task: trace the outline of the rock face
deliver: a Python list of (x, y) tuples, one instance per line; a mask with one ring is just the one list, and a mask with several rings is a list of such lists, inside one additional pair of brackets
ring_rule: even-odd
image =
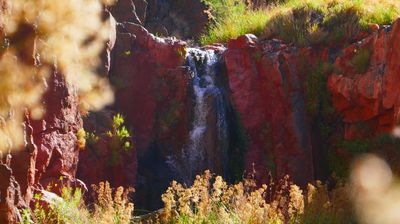
[[(207, 57), (213, 59), (218, 58), (218, 79), (200, 73), (214, 66), (203, 66), (208, 60), (194, 59), (196, 50), (192, 49), (193, 65), (187, 65), (187, 44), (174, 38), (159, 38), (149, 32), (146, 27), (152, 32), (184, 38), (196, 37), (204, 29), (207, 19), (203, 12), (204, 5), (198, 1), (119, 0), (117, 5), (110, 9), (115, 18), (111, 20), (110, 37), (103, 55), (103, 63), (99, 71), (107, 74), (115, 89), (116, 100), (114, 105), (98, 113), (94, 113), (85, 119), (85, 130), (99, 134), (111, 129), (113, 115), (120, 112), (125, 118), (125, 122), (132, 135), (133, 150), (119, 153), (120, 161), (113, 164), (109, 162), (114, 155), (107, 139), (102, 138), (91, 148), (79, 152), (77, 133), (83, 126), (74, 87), (67, 85), (62, 75), (54, 72), (48, 80), (48, 89), (43, 100), (46, 110), (45, 118), (38, 121), (32, 120), (27, 111), (25, 125), (25, 148), (10, 155), (5, 164), (0, 163), (0, 222), (15, 222), (19, 220), (18, 208), (22, 208), (31, 201), (34, 190), (44, 188), (50, 184), (84, 186), (75, 176), (78, 168), (78, 177), (88, 184), (96, 184), (101, 181), (110, 181), (113, 186), (135, 186), (137, 191), (135, 202), (140, 207), (151, 209), (158, 208), (161, 194), (172, 179), (181, 179), (170, 164), (171, 158), (185, 159), (184, 149), (202, 149), (207, 156), (210, 167), (215, 165), (217, 172), (230, 171), (223, 174), (229, 179), (236, 174), (241, 177), (243, 169), (250, 173), (253, 169), (259, 181), (266, 182), (270, 170), (280, 179), (288, 173), (296, 183), (303, 185), (319, 176), (317, 172), (325, 162), (319, 153), (327, 150), (321, 146), (321, 127), (314, 128), (315, 118), (308, 113), (307, 106), (312, 99), (307, 95), (311, 72), (320, 62), (333, 64), (333, 74), (327, 74), (327, 86), (321, 86), (324, 91), (328, 88), (336, 113), (342, 117), (334, 132), (347, 140), (366, 138), (391, 131), (399, 122), (400, 90), (396, 87), (400, 80), (400, 19), (392, 27), (379, 30), (362, 40), (342, 50), (319, 48), (297, 48), (276, 40), (261, 41), (252, 35), (246, 35), (230, 41), (225, 48), (211, 45), (208, 49), (217, 49), (222, 55), (222, 59), (213, 54)], [(211, 95), (219, 91), (224, 93), (222, 98), (205, 96), (202, 90), (209, 88)], [(336, 139), (329, 139), (328, 144), (336, 145)], [(366, 124), (368, 129), (360, 128), (360, 123)], [(205, 134), (199, 138), (194, 137), (200, 132)], [(223, 132), (217, 129), (224, 123)], [(196, 156), (187, 165), (196, 162)], [(223, 156), (218, 155), (220, 151), (225, 151)], [(221, 148), (221, 138), (225, 144)]]
[(314, 56), (307, 49), (301, 50), (288, 47), (280, 42), (274, 40), (262, 43), (253, 35), (245, 35), (229, 42), (224, 56), (232, 101), (240, 117), (244, 130), (248, 136), (245, 159), (245, 167), (247, 171), (255, 170), (257, 179), (266, 182), (267, 172), (275, 169), (278, 179), (288, 174), (298, 183), (304, 184), (313, 178), (312, 152), (310, 130), (307, 120), (303, 87), (304, 74), (301, 73), (302, 59)]
[(190, 39), (198, 37), (205, 29), (209, 21), (208, 15), (204, 12), (208, 9), (202, 1), (196, 0), (180, 0), (170, 1), (148, 0), (147, 18), (145, 22), (145, 26), (151, 33), (158, 33), (164, 36), (175, 36), (182, 39)]
[[(25, 111), (25, 120), (23, 124), (24, 128), (24, 147), (13, 151), (6, 155), (4, 164), (0, 160), (0, 208), (0, 223), (6, 220), (11, 223), (16, 223), (20, 221), (19, 213), (18, 209), (26, 208), (32, 200), (34, 190), (46, 188), (47, 186), (57, 184), (59, 188), (66, 186), (85, 186), (75, 179), (75, 175), (77, 168), (79, 150), (78, 147), (76, 134), (78, 130), (82, 128), (82, 122), (80, 112), (78, 108), (78, 98), (77, 89), (72, 86), (68, 85), (66, 81), (61, 74), (56, 71), (52, 71), (51, 75), (45, 81), (46, 91), (42, 98), (42, 103), (44, 112), (44, 116), (39, 120), (32, 119), (28, 110)], [(61, 176), (64, 181), (59, 181)], [(0, 158), (3, 161), (3, 154)]]
[(77, 90), (66, 83), (61, 74), (54, 72), (47, 81), (48, 87), (43, 99), (46, 111), (44, 117), (40, 120), (33, 120), (28, 117), (25, 125), (26, 141), (26, 146), (24, 150), (13, 152), (12, 156), (11, 165), (15, 178), (21, 186), (21, 190), (27, 202), (31, 199), (29, 193), (33, 185), (40, 185), (45, 187), (49, 184), (58, 182), (61, 176), (66, 180), (75, 181), (75, 175), (77, 167), (79, 151), (78, 147), (76, 134), (78, 130), (82, 128), (82, 121), (78, 105), (78, 101)]
[[(354, 44), (343, 50), (342, 54), (336, 59), (335, 65), (339, 70), (331, 75), (328, 81), (328, 87), (332, 94), (333, 103), (335, 107), (343, 116), (343, 121), (345, 124), (345, 139), (353, 139), (378, 135), (376, 134), (391, 132), (395, 125), (399, 123), (400, 90), (397, 86), (400, 80), (400, 20), (397, 20), (392, 27), (384, 28), (370, 36), (359, 42)], [(361, 123), (365, 123), (368, 127), (358, 125)], [(369, 130), (366, 134), (366, 128)]]
[(209, 20), (208, 16), (205, 12), (207, 9), (206, 5), (201, 1), (197, 0), (176, 0), (172, 1), (156, 0), (120, 0), (111, 10), (113, 14), (118, 22), (131, 22), (142, 25), (152, 33), (164, 36), (175, 36), (181, 39), (190, 39), (198, 37), (204, 30)]
[[(189, 132), (191, 94), (189, 90), (190, 78), (186, 68), (182, 66), (185, 60), (185, 43), (174, 39), (162, 39), (154, 36), (141, 26), (133, 23), (125, 23), (120, 27), (115, 46), (112, 53), (112, 65), (110, 75), (110, 79), (115, 88), (116, 101), (112, 109), (119, 112), (126, 117), (126, 122), (132, 130), (135, 142), (135, 149), (138, 155), (138, 166), (137, 191), (141, 191), (142, 202), (159, 201), (159, 196), (162, 190), (168, 185), (168, 181), (172, 179), (172, 172), (166, 163), (167, 156), (179, 152), (183, 147)], [(160, 190), (156, 194), (148, 193), (152, 189)], [(140, 204), (140, 199), (137, 199), (138, 203)]]
[(20, 192), (20, 188), (13, 175), (12, 171), (9, 167), (8, 164), (4, 164), (0, 162), (0, 204), (0, 223), (7, 223), (14, 224), (22, 222), (21, 215), (18, 209), (23, 209), (28, 207), (24, 201)]
[(45, 116), (40, 120), (32, 120), (27, 112), (25, 124), (25, 148), (20, 150), (11, 152), (11, 154), (7, 155), (5, 164), (0, 164), (0, 223), (15, 223), (19, 222), (19, 214), (18, 210), (28, 206), (32, 199), (34, 190), (45, 188), (50, 184), (57, 184), (59, 188), (66, 186), (78, 187), (85, 188), (84, 184), (74, 178), (77, 168), (79, 150), (78, 147), (76, 134), (78, 130), (82, 128), (82, 122), (77, 100), (78, 100), (77, 92), (74, 87), (67, 85), (61, 74), (54, 72), (47, 81), (48, 88), (43, 98), (43, 103), (46, 110)]
[[(20, 211), (28, 207), (32, 199), (34, 190), (44, 188), (53, 183), (58, 183), (61, 177), (63, 177), (63, 182), (57, 185), (60, 187), (71, 184), (76, 186), (79, 182), (75, 178), (75, 174), (77, 167), (79, 150), (78, 150), (76, 133), (82, 126), (82, 122), (80, 112), (78, 108), (78, 99), (77, 90), (73, 87), (68, 85), (61, 74), (54, 71), (46, 81), (46, 85), (47, 89), (42, 100), (45, 113), (44, 117), (40, 120), (34, 120), (30, 118), (29, 111), (25, 111), (24, 134), (24, 138), (25, 145), (23, 149), (16, 150), (6, 155), (0, 155), (0, 223), (19, 223), (22, 221)], [(2, 25), (4, 21), (2, 15), (9, 3), (8, 1), (0, 0), (0, 37), (4, 37), (3, 29)]]
[[(106, 136), (106, 132), (112, 130), (113, 124), (113, 116), (120, 112), (109, 109), (105, 109), (99, 112), (90, 112), (88, 116), (84, 117), (84, 127), (86, 135), (95, 134), (98, 140), (97, 142), (90, 142), (94, 139), (87, 139), (85, 149), (80, 152), (79, 158), (80, 162), (78, 167), (77, 176), (81, 179), (88, 185), (97, 184), (100, 182), (108, 181), (113, 186), (136, 186), (136, 181), (137, 165), (136, 150), (134, 149), (128, 151), (120, 150), (120, 148), (111, 147), (112, 144), (111, 139)], [(102, 54), (102, 63), (99, 67), (98, 71), (102, 74), (109, 76), (111, 66), (113, 50), (115, 46), (117, 37), (117, 28), (116, 21), (110, 13), (106, 13), (105, 18), (109, 19), (109, 23), (110, 27), (109, 32), (110, 34)], [(111, 9), (117, 12), (118, 19), (129, 19), (135, 11), (134, 5), (129, 1), (122, 0), (117, 8)], [(124, 55), (126, 52), (119, 52), (118, 54)], [(119, 161), (112, 161), (117, 159)]]
[(61, 176), (67, 179), (73, 180), (77, 169), (79, 150), (77, 142), (77, 131), (82, 128), (82, 121), (80, 112), (78, 106), (78, 100), (77, 89), (67, 84), (62, 75), (54, 71), (48, 82), (48, 89), (44, 97), (44, 103), (46, 106), (46, 113), (44, 118), (39, 121), (31, 121), (33, 132), (33, 142), (37, 147), (37, 153), (35, 167), (35, 183), (40, 183), (45, 187), (53, 181), (57, 181)]

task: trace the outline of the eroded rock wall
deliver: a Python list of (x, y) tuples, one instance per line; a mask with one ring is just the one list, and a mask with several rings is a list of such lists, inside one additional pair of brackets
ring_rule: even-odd
[[(392, 27), (387, 27), (382, 29), (359, 42), (351, 45), (342, 51), (342, 53), (336, 60), (334, 65), (339, 69), (331, 75), (328, 81), (328, 87), (332, 94), (333, 103), (335, 107), (343, 116), (343, 121), (345, 124), (345, 137), (347, 140), (365, 137), (370, 137), (382, 133), (390, 133), (399, 122), (400, 96), (398, 87), (400, 79), (400, 20), (397, 20)], [(360, 60), (364, 60), (364, 64), (356, 63), (357, 58)], [(363, 122), (368, 126), (363, 128), (359, 124)], [(369, 133), (365, 133), (366, 129), (370, 129)]]
[[(190, 96), (190, 76), (186, 68), (182, 66), (185, 60), (185, 42), (173, 39), (163, 39), (156, 37), (141, 26), (133, 23), (125, 23), (120, 28), (117, 38), (116, 45), (114, 49), (110, 79), (115, 88), (116, 99), (114, 109), (126, 116), (126, 122), (132, 131), (139, 162), (138, 167), (137, 185), (139, 192), (142, 188), (142, 195), (137, 194), (146, 203), (152, 201), (160, 201), (159, 196), (161, 192), (172, 178), (172, 172), (166, 162), (168, 155), (179, 153), (185, 143), (189, 130), (191, 97)], [(156, 189), (156, 195), (151, 189)]]
[(207, 13), (206, 14), (207, 7), (201, 0), (176, 0), (172, 1), (158, 0), (119, 0), (115, 6), (110, 10), (113, 14), (118, 22), (132, 22), (138, 24), (140, 24), (152, 33), (161, 36), (174, 36), (180, 39), (193, 39), (198, 37), (204, 32), (209, 20)]
[(312, 50), (289, 47), (279, 41), (275, 40), (260, 43), (254, 35), (245, 35), (229, 42), (224, 57), (227, 70), (226, 74), (228, 78), (233, 103), (239, 115), (245, 131), (248, 137), (245, 158), (245, 170), (250, 171), (255, 170), (257, 179), (266, 182), (269, 171), (276, 172), (278, 179), (287, 174), (297, 182), (303, 184), (313, 179), (313, 172), (311, 140), (310, 129), (305, 108), (305, 98), (303, 89), (304, 83), (304, 75), (301, 69), (304, 58), (314, 58)]

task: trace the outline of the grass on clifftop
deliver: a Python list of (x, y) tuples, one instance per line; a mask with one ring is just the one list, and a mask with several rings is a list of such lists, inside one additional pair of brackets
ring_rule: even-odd
[(362, 31), (371, 31), (370, 24), (387, 25), (391, 24), (400, 14), (400, 1), (384, 0), (288, 0), (283, 3), (257, 9), (250, 9), (242, 0), (205, 0), (203, 1), (211, 7), (211, 13), (214, 17), (214, 23), (210, 25), (207, 31), (200, 38), (200, 43), (204, 45), (219, 42), (225, 42), (232, 38), (236, 38), (247, 33), (251, 33), (268, 38), (277, 38), (282, 39), (287, 42), (292, 42), (299, 46), (325, 44), (340, 42), (350, 42)]

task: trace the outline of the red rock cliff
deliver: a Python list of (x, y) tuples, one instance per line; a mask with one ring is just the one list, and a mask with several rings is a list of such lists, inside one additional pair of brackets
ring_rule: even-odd
[(245, 158), (245, 170), (250, 171), (255, 168), (257, 180), (266, 181), (267, 172), (276, 170), (276, 174), (280, 178), (288, 173), (296, 182), (304, 184), (313, 178), (312, 154), (310, 140), (310, 132), (305, 109), (305, 101), (303, 89), (304, 74), (300, 71), (304, 58), (313, 58), (312, 51), (305, 49), (300, 50), (288, 47), (279, 41), (274, 40), (261, 43), (254, 35), (245, 35), (229, 42), (224, 56), (233, 104), (240, 116), (244, 129), (248, 136), (248, 141)]
[[(363, 137), (367, 137), (362, 129), (358, 124), (365, 123), (371, 132), (369, 136), (392, 131), (395, 126), (399, 124), (400, 100), (400, 89), (398, 85), (400, 81), (400, 20), (397, 20), (392, 27), (388, 27), (380, 30), (361, 41), (350, 46), (343, 50), (341, 55), (336, 59), (335, 64), (338, 69), (335, 73), (331, 75), (328, 81), (328, 87), (332, 94), (333, 103), (335, 107), (343, 116), (343, 120), (345, 124), (345, 139), (353, 139)], [(363, 59), (357, 59), (366, 61), (364, 65), (357, 63), (356, 59), (361, 57), (365, 55)], [(365, 68), (358, 68), (363, 65)]]

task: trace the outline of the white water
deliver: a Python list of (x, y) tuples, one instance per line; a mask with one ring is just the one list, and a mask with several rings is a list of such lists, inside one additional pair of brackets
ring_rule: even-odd
[[(194, 98), (194, 104), (192, 128), (189, 134), (189, 140), (187, 144), (182, 150), (181, 158), (170, 157), (167, 162), (174, 171), (182, 178), (185, 183), (189, 184), (197, 174), (201, 174), (206, 169), (212, 169), (213, 165), (210, 158), (217, 155), (207, 155), (208, 147), (215, 147), (217, 146), (207, 144), (206, 136), (211, 128), (216, 128), (218, 136), (214, 136), (219, 142), (217, 148), (224, 149), (224, 143), (227, 138), (227, 131), (226, 110), (224, 106), (223, 92), (222, 88), (216, 85), (216, 81), (218, 69), (218, 55), (212, 50), (201, 50), (193, 49), (188, 49), (187, 62), (191, 72)], [(216, 113), (217, 119), (217, 124), (207, 124), (210, 111)], [(220, 154), (216, 151), (219, 149), (211, 149), (211, 151)]]

